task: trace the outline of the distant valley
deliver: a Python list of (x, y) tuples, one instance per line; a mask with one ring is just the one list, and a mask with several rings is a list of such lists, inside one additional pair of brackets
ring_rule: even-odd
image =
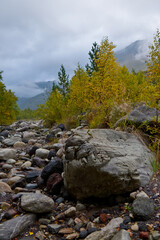
[[(137, 73), (140, 70), (144, 71), (146, 68), (145, 60), (147, 59), (148, 49), (148, 42), (144, 40), (138, 40), (121, 50), (114, 52), (118, 62), (119, 61), (122, 67), (124, 64), (128, 69), (130, 72), (134, 69)], [(17, 103), (21, 110), (26, 109), (24, 108), (29, 108), (33, 110), (37, 109), (37, 105), (44, 104), (52, 88), (53, 82), (54, 81), (49, 81), (47, 82), (36, 82), (37, 87), (42, 90), (42, 93), (37, 95), (30, 98), (19, 98)]]

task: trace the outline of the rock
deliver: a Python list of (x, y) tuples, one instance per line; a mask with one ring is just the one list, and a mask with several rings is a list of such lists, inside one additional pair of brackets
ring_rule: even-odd
[(11, 164), (11, 165), (16, 163), (16, 160), (12, 159), (8, 159), (6, 162), (7, 164)]
[(32, 146), (34, 147), (29, 148), (27, 152), (31, 158), (32, 155), (35, 155), (36, 151), (38, 148), (37, 146)]
[(14, 177), (9, 178), (8, 183), (10, 186), (15, 183), (21, 179), (22, 178), (18, 176), (14, 176)]
[(153, 157), (149, 149), (148, 149), (140, 142), (136, 136), (125, 132), (119, 132), (108, 129), (96, 129), (86, 130), (75, 131), (74, 136), (69, 138), (66, 142), (65, 150), (66, 152), (64, 162), (64, 183), (67, 190), (70, 194), (78, 199), (93, 197), (103, 198), (113, 195), (120, 195), (135, 190), (141, 186), (145, 186), (149, 181), (153, 174), (153, 170), (151, 164)]
[(12, 146), (17, 142), (21, 141), (21, 138), (19, 137), (10, 137), (12, 138), (8, 138), (3, 140), (3, 144), (7, 145), (8, 147)]
[(34, 189), (38, 188), (38, 185), (35, 183), (28, 183), (30, 184), (26, 184), (25, 188), (28, 189)]
[(138, 197), (140, 198), (136, 198), (133, 203), (132, 206), (133, 216), (134, 214), (135, 219), (140, 220), (146, 220), (150, 219), (154, 212), (154, 202), (152, 200), (145, 197)]
[(25, 214), (27, 215), (19, 216), (10, 220), (6, 221), (1, 224), (0, 225), (0, 239), (3, 240), (7, 240), (12, 239), (16, 237), (22, 232), (24, 231), (24, 229), (31, 225), (35, 222), (36, 218), (37, 217), (33, 214)]
[(32, 171), (28, 173), (27, 173), (26, 177), (26, 181), (29, 183), (34, 180), (40, 175), (41, 171)]
[(40, 148), (36, 150), (36, 156), (42, 158), (43, 159), (48, 158), (49, 150)]
[(45, 240), (46, 238), (46, 237), (42, 231), (38, 231), (35, 235), (36, 239), (41, 240)]
[(21, 205), (22, 209), (28, 212), (37, 213), (45, 213), (50, 212), (54, 209), (53, 208), (54, 201), (49, 197), (43, 194), (31, 193), (30, 194), (26, 194), (21, 197)]
[(23, 138), (29, 140), (30, 138), (34, 138), (35, 137), (35, 133), (33, 132), (26, 131), (24, 132), (23, 133)]
[(61, 234), (71, 234), (75, 232), (73, 228), (61, 228), (58, 233)]
[(9, 131), (7, 130), (2, 130), (4, 131), (0, 132), (0, 136), (7, 138), (9, 134)]
[(143, 239), (148, 239), (149, 237), (149, 233), (147, 232), (140, 232), (139, 235), (140, 238)]
[(37, 157), (34, 157), (32, 161), (32, 166), (36, 166), (40, 168), (44, 167), (46, 164), (45, 160), (41, 158)]
[(56, 157), (56, 151), (52, 149), (49, 151), (48, 158), (50, 160), (54, 157)]
[(154, 240), (159, 240), (160, 238), (160, 232), (158, 231), (151, 231), (151, 235), (153, 239)]
[(120, 225), (123, 221), (123, 219), (119, 217), (118, 218), (114, 218), (104, 227), (99, 231), (94, 232), (89, 235), (84, 239), (87, 240), (110, 240), (114, 235), (117, 231), (117, 227), (118, 229)]
[(4, 211), (8, 210), (11, 206), (11, 205), (5, 202), (2, 202), (1, 205), (1, 209)]
[(48, 231), (53, 234), (55, 234), (59, 232), (59, 230), (63, 227), (61, 225), (55, 224), (49, 224), (48, 227)]
[(128, 231), (122, 229), (122, 230), (117, 233), (112, 239), (113, 240), (131, 240), (129, 233), (130, 232), (126, 232)]
[(65, 128), (64, 124), (60, 124), (56, 127), (62, 130), (60, 131), (64, 131), (65, 129)]
[(0, 179), (6, 178), (7, 176), (7, 174), (2, 172), (0, 172)]
[(56, 157), (48, 163), (44, 168), (42, 171), (41, 176), (45, 181), (46, 181), (51, 174), (56, 173), (62, 173), (63, 171), (63, 162), (57, 157)]
[(5, 211), (4, 218), (5, 219), (10, 219), (14, 217), (16, 214), (17, 216), (17, 211), (14, 209), (9, 209), (6, 213)]
[(116, 126), (123, 124), (125, 120), (125, 124), (128, 123), (132, 123), (138, 125), (145, 123), (143, 122), (148, 123), (154, 121), (157, 117), (157, 113), (160, 120), (160, 112), (155, 108), (151, 108), (144, 105), (142, 105), (136, 108), (127, 115), (118, 120), (115, 125)]
[(89, 233), (85, 230), (81, 230), (83, 231), (80, 231), (79, 238), (82, 239), (86, 238), (88, 234)]
[(0, 193), (4, 193), (3, 192), (7, 193), (12, 192), (11, 188), (10, 187), (7, 183), (3, 182), (0, 182)]
[(77, 233), (73, 233), (66, 236), (66, 239), (75, 239), (79, 238), (79, 233), (75, 232)]
[(140, 197), (149, 198), (149, 197), (144, 191), (140, 191), (142, 192), (137, 193), (136, 198)]
[(31, 167), (32, 163), (29, 161), (27, 161), (21, 165), (21, 169), (24, 170), (30, 167)]
[(8, 170), (12, 169), (12, 165), (8, 164), (3, 164), (2, 169), (7, 170)]
[(26, 145), (24, 142), (18, 141), (16, 142), (15, 142), (13, 147), (16, 149), (23, 149), (27, 146)]
[(139, 228), (138, 224), (136, 222), (135, 224), (131, 226), (131, 230), (135, 232), (138, 232)]
[(4, 161), (12, 158), (15, 159), (16, 159), (16, 151), (14, 149), (6, 148), (4, 149), (0, 149), (0, 160), (4, 160)]
[(77, 211), (81, 211), (86, 210), (86, 206), (85, 205), (81, 203), (77, 203), (76, 208)]
[(105, 224), (107, 222), (108, 218), (108, 214), (104, 213), (101, 213), (99, 217), (100, 222)]
[(55, 195), (59, 194), (61, 189), (61, 187), (63, 184), (63, 180), (60, 174), (58, 173), (54, 173), (50, 175), (47, 181), (47, 190), (50, 191)]
[(76, 213), (76, 208), (75, 207), (71, 207), (64, 212), (64, 213), (66, 217), (74, 217)]

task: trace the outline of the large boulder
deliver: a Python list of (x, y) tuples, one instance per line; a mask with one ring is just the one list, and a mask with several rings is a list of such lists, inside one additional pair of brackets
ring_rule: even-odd
[(157, 119), (158, 118), (160, 122), (160, 110), (159, 112), (156, 108), (152, 108), (145, 106), (147, 105), (141, 105), (133, 110), (127, 115), (118, 120), (115, 125), (116, 126), (126, 123), (130, 123), (138, 125), (145, 123), (149, 123)]
[(153, 172), (151, 161), (153, 160), (153, 156), (148, 148), (143, 145), (135, 135), (123, 132), (107, 129), (93, 129), (89, 130), (85, 129), (83, 130), (76, 130), (73, 135), (66, 142), (64, 164), (64, 184), (69, 193), (78, 199), (81, 199), (91, 197), (99, 197), (97, 198), (107, 197), (111, 195), (123, 194), (127, 192), (130, 192), (138, 188), (147, 184), (152, 176)]

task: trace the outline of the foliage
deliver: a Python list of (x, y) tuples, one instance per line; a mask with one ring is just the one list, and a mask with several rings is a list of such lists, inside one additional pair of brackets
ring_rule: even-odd
[(154, 34), (154, 40), (152, 45), (150, 46), (149, 47), (150, 51), (148, 57), (148, 61), (146, 62), (147, 64), (148, 78), (152, 86), (152, 90), (153, 100), (152, 105), (156, 105), (157, 106), (159, 100), (160, 102), (160, 32), (157, 28), (157, 32), (155, 36)]
[(59, 80), (58, 85), (59, 83), (58, 89), (61, 94), (62, 94), (65, 98), (68, 92), (69, 82), (69, 75), (66, 74), (66, 71), (63, 65), (61, 65), (60, 71), (58, 73), (58, 78)]
[(93, 72), (94, 72), (98, 71), (98, 67), (96, 62), (99, 57), (99, 47), (97, 43), (95, 42), (94, 42), (91, 49), (88, 54), (89, 54), (90, 65), (88, 64), (84, 67), (86, 68), (86, 72), (87, 72), (89, 76), (92, 76)]
[(18, 115), (18, 107), (16, 103), (17, 99), (17, 98), (11, 90), (6, 90), (6, 88), (3, 82), (2, 81), (2, 72), (0, 72), (0, 125), (6, 125), (12, 123), (16, 118), (17, 113)]
[(32, 119), (37, 119), (38, 115), (37, 117), (36, 110), (33, 110), (29, 108), (26, 109), (22, 110), (19, 110), (18, 117), (17, 115), (17, 120), (21, 120)]

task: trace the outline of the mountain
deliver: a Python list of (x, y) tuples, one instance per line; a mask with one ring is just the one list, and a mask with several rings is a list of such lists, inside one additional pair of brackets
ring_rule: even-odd
[(53, 81), (50, 81), (46, 82), (36, 82), (35, 84), (41, 89), (42, 89), (43, 92), (37, 95), (30, 98), (27, 98), (19, 97), (17, 103), (21, 110), (28, 108), (32, 109), (33, 110), (37, 109), (38, 105), (43, 104), (44, 104), (47, 99), (50, 92), (51, 92), (53, 84)]
[(148, 41), (144, 40), (138, 40), (121, 50), (116, 52), (115, 55), (118, 61), (120, 62), (121, 66), (125, 65), (128, 69), (130, 71), (134, 70), (133, 69), (137, 72), (137, 71), (142, 70), (142, 71), (146, 70), (146, 66), (145, 61), (147, 59), (148, 49)]

